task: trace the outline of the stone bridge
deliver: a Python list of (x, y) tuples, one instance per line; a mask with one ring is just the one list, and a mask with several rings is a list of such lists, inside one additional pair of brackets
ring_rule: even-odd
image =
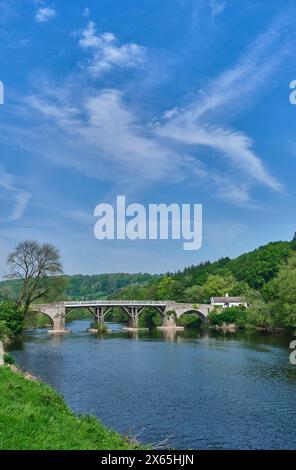
[(162, 320), (162, 325), (159, 329), (183, 329), (176, 325), (176, 320), (180, 318), (183, 314), (190, 313), (195, 313), (205, 324), (209, 313), (212, 309), (212, 305), (204, 304), (200, 305), (187, 303), (178, 303), (171, 301), (138, 301), (134, 300), (130, 301), (124, 300), (94, 300), (92, 301), (68, 301), (49, 304), (35, 304), (31, 306), (31, 310), (37, 311), (49, 317), (52, 322), (53, 326), (51, 333), (66, 333), (65, 324), (65, 317), (74, 309), (81, 308), (88, 309), (95, 318), (98, 325), (103, 326), (106, 314), (113, 308), (120, 308), (128, 315), (128, 329), (135, 330), (139, 328), (139, 317), (145, 308), (155, 308), (161, 314)]

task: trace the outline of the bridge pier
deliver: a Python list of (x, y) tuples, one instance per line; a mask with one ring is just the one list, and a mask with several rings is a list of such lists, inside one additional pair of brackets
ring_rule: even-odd
[(67, 331), (65, 327), (65, 317), (61, 315), (60, 315), (53, 317), (53, 329), (49, 331), (53, 334), (56, 333), (66, 333)]
[(180, 331), (184, 330), (184, 327), (180, 326), (177, 326), (176, 321), (176, 316), (175, 312), (171, 311), (167, 312), (166, 311), (163, 318), (163, 322), (161, 326), (157, 327), (158, 330), (178, 331)]
[(45, 315), (51, 319), (54, 327), (50, 330), (48, 330), (48, 333), (53, 334), (65, 334), (71, 332), (65, 328), (65, 324), (66, 308), (63, 302), (52, 304), (36, 305), (36, 310)]
[(139, 329), (139, 318), (140, 310), (136, 307), (131, 307), (127, 309), (129, 317), (128, 318), (128, 328), (133, 329)]
[(100, 306), (95, 308), (94, 313), (96, 319), (96, 323), (99, 329), (102, 329), (104, 326), (104, 319), (109, 309), (109, 307), (106, 307)]

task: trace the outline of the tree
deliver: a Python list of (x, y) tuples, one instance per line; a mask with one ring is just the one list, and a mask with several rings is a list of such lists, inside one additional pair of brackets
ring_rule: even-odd
[(22, 283), (19, 295), (18, 302), (19, 307), (24, 314), (29, 310), (30, 304), (37, 300), (47, 298), (51, 293), (57, 281), (53, 276), (55, 276), (62, 273), (62, 266), (59, 252), (52, 244), (39, 244), (35, 241), (24, 241), (17, 246), (14, 252), (9, 255), (7, 262), (10, 271), (8, 277), (11, 279), (21, 279)]
[(209, 303), (212, 296), (219, 296), (224, 295), (232, 289), (235, 284), (235, 279), (230, 275), (226, 276), (216, 275), (209, 275), (206, 283), (201, 287), (200, 292), (200, 298), (195, 300), (201, 303)]
[(167, 275), (165, 275), (160, 281), (158, 287), (158, 297), (162, 300), (175, 300), (174, 297), (174, 290), (176, 283), (176, 281), (171, 277)]
[(296, 253), (294, 252), (289, 258), (286, 264), (283, 264), (278, 274), (273, 283), (276, 300), (274, 303), (273, 308), (277, 323), (289, 327), (296, 327)]
[(244, 281), (248, 283), (251, 288), (260, 289), (268, 282), (277, 275), (282, 263), (286, 261), (292, 251), (292, 246), (291, 242), (273, 242), (263, 246), (262, 246), (250, 253), (246, 253), (231, 261), (228, 266), (235, 278), (239, 281)]
[(15, 302), (11, 300), (5, 300), (0, 303), (0, 322), (4, 323), (7, 330), (7, 335), (12, 337), (18, 335), (22, 332), (23, 328), (23, 314), (17, 306)]

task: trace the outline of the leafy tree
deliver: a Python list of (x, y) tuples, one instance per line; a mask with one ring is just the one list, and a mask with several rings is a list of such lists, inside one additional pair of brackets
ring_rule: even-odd
[(52, 288), (56, 288), (55, 282), (50, 282), (52, 276), (62, 273), (62, 268), (59, 251), (52, 244), (45, 244), (41, 245), (34, 241), (24, 241), (17, 246), (14, 252), (10, 254), (7, 261), (10, 271), (8, 278), (15, 279), (21, 279), (22, 282), (18, 299), (18, 304), (24, 315), (28, 311), (30, 304), (35, 301), (40, 299), (44, 299), (52, 293)]
[(250, 326), (264, 328), (271, 326), (272, 322), (271, 311), (269, 306), (264, 300), (260, 292), (253, 289), (249, 289), (246, 299), (250, 307), (247, 311), (246, 322), (245, 326)]
[(183, 314), (177, 321), (177, 325), (182, 326), (188, 328), (199, 328), (202, 324), (202, 320), (196, 314), (186, 313), (187, 314)]
[(194, 286), (189, 287), (185, 290), (184, 295), (186, 302), (193, 303), (198, 302), (196, 303), (201, 303), (203, 298), (203, 294), (202, 291), (203, 287), (198, 285), (194, 285)]
[(246, 315), (246, 308), (242, 306), (243, 307), (234, 307), (226, 308), (221, 311), (215, 311), (211, 313), (210, 312), (209, 319), (212, 324), (213, 324), (221, 326), (223, 323), (230, 324), (234, 323), (238, 325), (239, 326), (243, 326), (245, 321)]
[(13, 335), (12, 331), (8, 328), (5, 321), (0, 320), (0, 341), (2, 341), (4, 342)]
[(201, 287), (200, 292), (200, 299), (195, 299), (201, 303), (209, 303), (211, 297), (216, 296), (223, 296), (233, 288), (235, 284), (235, 279), (231, 276), (226, 276), (226, 277), (219, 275), (214, 275), (210, 274), (208, 278), (206, 283)]
[(22, 332), (23, 328), (24, 320), (23, 314), (18, 307), (14, 301), (9, 300), (5, 300), (0, 303), (0, 322), (4, 322), (6, 328), (12, 333), (8, 336), (14, 336), (18, 335)]
[(283, 265), (273, 283), (275, 301), (274, 302), (272, 310), (276, 320), (276, 322), (288, 327), (296, 327), (296, 253), (293, 253), (289, 258), (287, 264)]
[(228, 264), (228, 268), (238, 281), (244, 281), (248, 283), (251, 288), (260, 289), (277, 274), (283, 261), (286, 261), (292, 250), (292, 246), (290, 242), (273, 242), (261, 247), (260, 247), (252, 252), (244, 254), (233, 260)]
[(174, 298), (174, 294), (176, 289), (177, 281), (170, 276), (169, 275), (165, 275), (159, 282), (157, 294), (158, 294), (158, 298), (162, 300), (175, 300)]
[(156, 309), (150, 308), (146, 308), (148, 309), (144, 309), (143, 314), (142, 312), (139, 318), (139, 320), (140, 326), (152, 328), (152, 327), (159, 326), (162, 324), (162, 319), (160, 314)]

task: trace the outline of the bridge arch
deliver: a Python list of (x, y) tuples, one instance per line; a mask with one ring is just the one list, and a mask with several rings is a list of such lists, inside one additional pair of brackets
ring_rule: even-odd
[(202, 322), (203, 323), (207, 323), (208, 321), (207, 317), (201, 310), (191, 307), (193, 308), (184, 309), (180, 311), (177, 311), (176, 314), (177, 319), (179, 319), (183, 316), (187, 314), (195, 314)]
[(38, 313), (44, 316), (50, 320), (50, 323), (53, 327), (54, 323), (54, 320), (52, 315), (51, 315), (47, 312), (43, 310), (36, 310), (36, 312), (32, 312), (37, 314), (38, 314)]

